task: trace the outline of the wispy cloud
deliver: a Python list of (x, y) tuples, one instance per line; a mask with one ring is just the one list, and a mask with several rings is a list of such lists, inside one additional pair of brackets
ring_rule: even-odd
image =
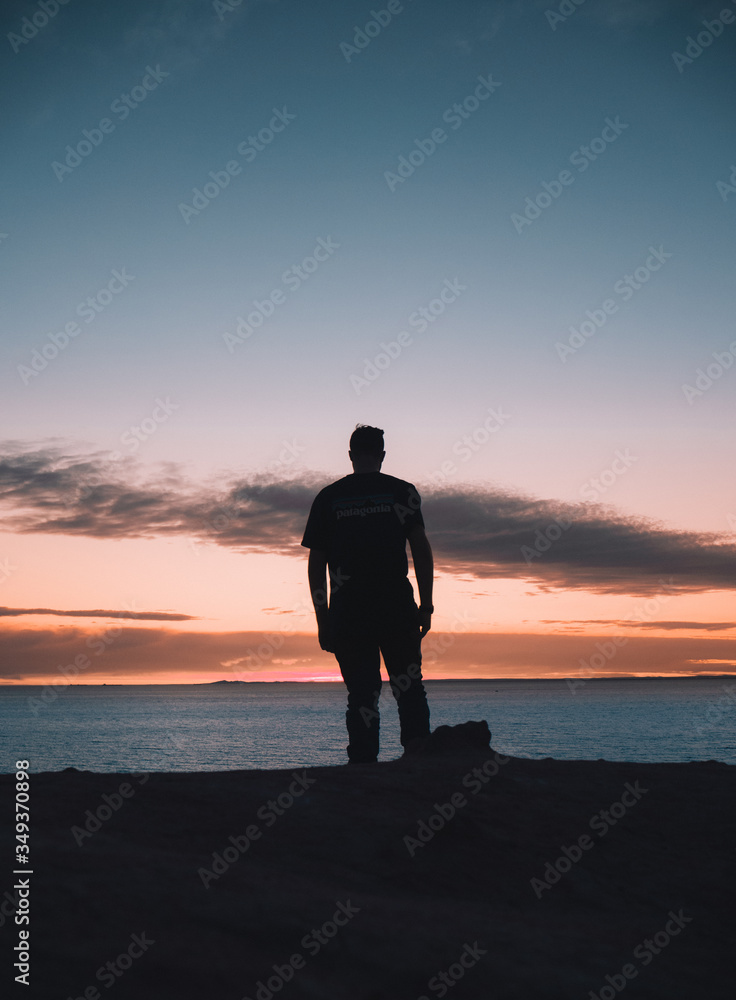
[[(609, 594), (681, 593), (736, 588), (736, 546), (731, 535), (674, 530), (642, 518), (624, 516), (604, 505), (570, 504), (486, 486), (459, 484), (447, 489), (424, 488), (418, 480), (427, 528), (439, 569), (480, 578), (524, 578), (543, 588), (574, 588)], [(0, 501), (7, 510), (4, 528), (22, 533), (54, 533), (104, 539), (183, 535), (242, 551), (260, 551), (304, 557), (300, 543), (312, 498), (330, 479), (313, 471), (278, 480), (268, 476), (224, 477), (220, 491), (188, 480), (179, 468), (168, 463), (146, 477), (132, 459), (114, 462), (101, 453), (77, 454), (53, 441), (31, 447), (12, 441), (0, 450)]]
[(597, 619), (575, 620), (562, 620), (542, 619), (541, 624), (558, 624), (573, 627), (596, 625), (601, 625), (618, 628), (641, 628), (653, 630), (664, 630), (668, 631), (677, 630), (726, 631), (736, 628), (736, 622), (704, 622), (682, 621), (635, 621), (631, 619)]
[(732, 622), (691, 622), (662, 621), (658, 622), (639, 622), (633, 623), (634, 627), (668, 630), (688, 630), (719, 631), (730, 630), (736, 628), (736, 623)]
[(63, 610), (44, 608), (20, 608), (0, 607), (0, 617), (16, 617), (28, 615), (50, 615), (74, 617), (90, 617), (161, 621), (175, 621), (196, 620), (195, 616), (178, 613), (156, 612), (141, 612), (122, 610)]

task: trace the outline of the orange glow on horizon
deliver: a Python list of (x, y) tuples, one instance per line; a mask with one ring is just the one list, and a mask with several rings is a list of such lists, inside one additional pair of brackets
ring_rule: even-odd
[[(156, 675), (130, 675), (123, 681), (109, 675), (91, 675), (82, 680), (78, 680), (68, 683), (57, 673), (37, 678), (30, 682), (23, 680), (0, 680), (0, 687), (54, 687), (61, 691), (74, 687), (101, 686), (150, 686), (167, 685), (208, 686), (222, 680), (233, 683), (230, 678), (213, 677), (161, 672)], [(730, 670), (699, 670), (684, 672), (668, 671), (654, 672), (623, 672), (601, 671), (583, 680), (638, 679), (650, 678), (683, 679), (699, 677), (720, 678), (736, 678), (736, 664), (732, 664)], [(533, 673), (521, 671), (513, 676), (481, 672), (470, 675), (452, 675), (440, 676), (423, 671), (423, 680), (428, 681), (471, 681), (572, 680), (577, 679), (575, 674), (555, 671)], [(342, 683), (342, 678), (337, 668), (332, 675), (321, 672), (302, 672), (298, 674), (273, 671), (252, 679), (234, 683)], [(388, 682), (386, 671), (382, 664), (381, 671), (384, 683)]]

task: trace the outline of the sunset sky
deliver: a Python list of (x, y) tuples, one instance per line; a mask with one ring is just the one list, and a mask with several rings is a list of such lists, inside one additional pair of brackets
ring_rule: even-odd
[(419, 0), (315, 4), (286, 0), (130, 0), (122, 5), (70, 0), (49, 16), (38, 3), (7, 1), (0, 11), (2, 128), (0, 447), (0, 684), (54, 683), (76, 659), (79, 684), (339, 679), (336, 660), (318, 647), (301, 538), (313, 496), (326, 484), (351, 472), (347, 439), (358, 421), (385, 429), (385, 472), (416, 484), (436, 565), (433, 630), (423, 643), (428, 677), (557, 677), (736, 673), (736, 479), (734, 475), (736, 134), (734, 123), (736, 4), (655, 0), (590, 0), (585, 4)]

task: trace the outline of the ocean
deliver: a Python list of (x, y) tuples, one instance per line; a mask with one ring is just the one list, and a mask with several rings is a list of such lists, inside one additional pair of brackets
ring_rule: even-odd
[[(256, 682), (189, 685), (75, 685), (59, 691), (49, 703), (40, 701), (41, 687), (9, 686), (0, 688), (0, 772), (12, 772), (17, 759), (28, 759), (31, 772), (54, 771), (69, 767), (100, 772), (189, 771), (340, 765), (346, 763), (345, 690), (343, 683)], [(566, 680), (502, 680), (426, 681), (432, 728), (485, 718), (492, 732), (492, 748), (516, 757), (647, 762), (721, 761), (736, 765), (736, 677), (674, 679), (592, 679), (572, 691)], [(381, 762), (401, 756), (396, 705), (386, 682), (381, 695)]]

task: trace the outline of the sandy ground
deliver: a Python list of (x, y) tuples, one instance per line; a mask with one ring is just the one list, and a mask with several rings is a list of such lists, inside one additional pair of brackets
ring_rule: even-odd
[(4, 872), (2, 919), (4, 996), (135, 1000), (302, 1000), (414, 1000), (424, 997), (572, 1000), (635, 998), (711, 1000), (733, 996), (732, 903), (736, 769), (720, 763), (646, 764), (504, 758), (489, 747), (484, 723), (437, 732), (420, 752), (390, 763), (281, 771), (236, 771), (134, 775), (67, 771), (32, 775), (31, 807), (30, 989), (14, 983), (10, 951), (19, 939), (9, 900), (13, 897), (12, 799), (14, 776), (0, 775)]

